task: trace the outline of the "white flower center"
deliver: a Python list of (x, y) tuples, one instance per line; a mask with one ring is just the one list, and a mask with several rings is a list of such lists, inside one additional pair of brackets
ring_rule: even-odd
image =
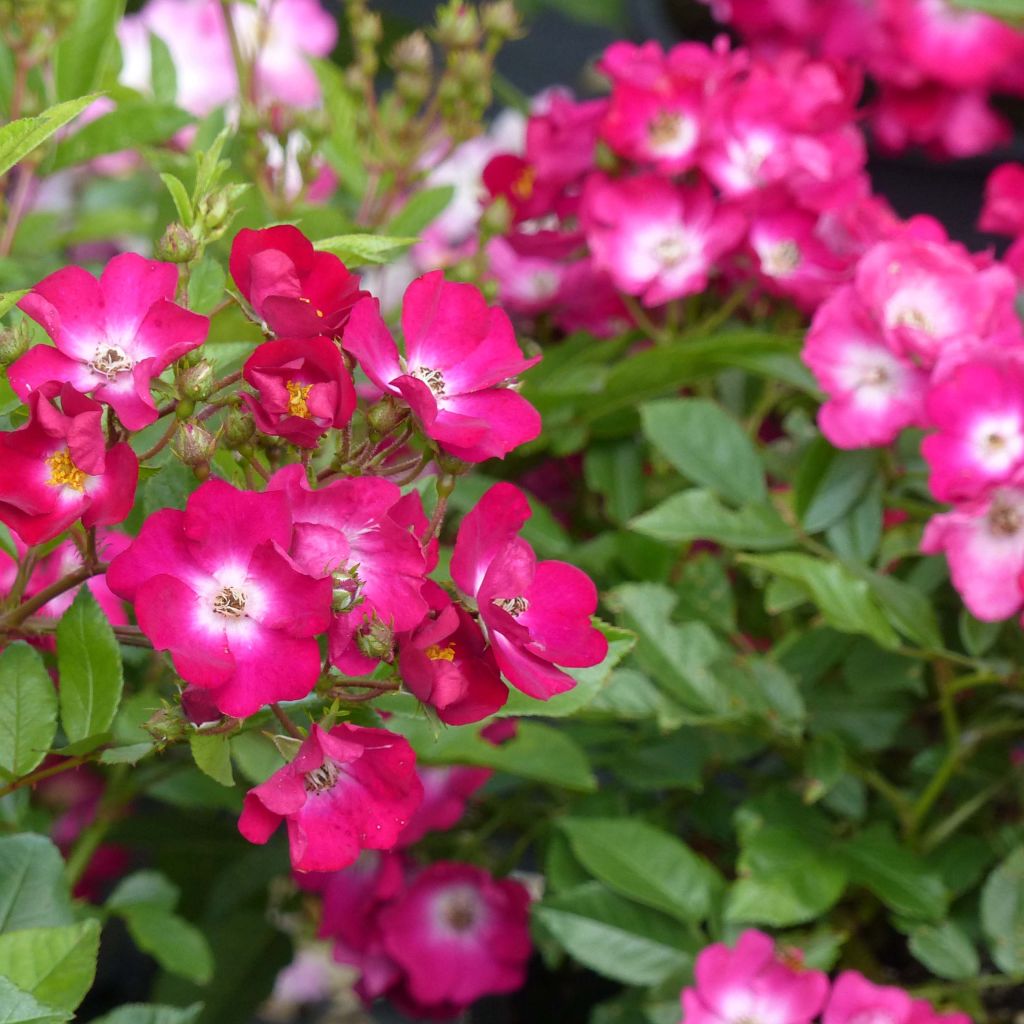
[(496, 606), (501, 608), (515, 618), (529, 609), (529, 603), (527, 599), (521, 596), (510, 598), (495, 598), (492, 603)]
[(761, 256), (761, 266), (765, 274), (772, 277), (783, 277), (793, 272), (801, 264), (801, 251), (795, 240), (787, 239), (768, 248)]
[(445, 393), (445, 383), (443, 373), (439, 370), (420, 366), (410, 371), (410, 375), (424, 382), (436, 396), (443, 396)]
[(1022, 525), (1021, 510), (1017, 507), (997, 495), (990, 507), (987, 518), (991, 531), (995, 534), (1006, 537), (1013, 536), (1018, 533)]
[(233, 586), (224, 586), (215, 596), (212, 603), (212, 608), (215, 613), (230, 618), (240, 618), (245, 615), (246, 595), (240, 588)]
[(122, 348), (113, 344), (105, 343), (98, 346), (89, 366), (97, 373), (105, 376), (112, 381), (123, 372), (130, 371), (133, 366), (133, 362)]
[(680, 233), (673, 233), (662, 237), (654, 246), (654, 255), (657, 262), (667, 269), (675, 267), (682, 263), (690, 253), (690, 249), (685, 238)]
[(336, 783), (341, 773), (341, 767), (331, 759), (325, 757), (323, 763), (318, 767), (305, 774), (304, 779), (304, 786), (308, 793), (319, 794), (331, 789)]
[(1021, 423), (1016, 416), (992, 416), (979, 422), (972, 433), (972, 448), (979, 463), (989, 472), (1002, 473), (1012, 468), (1024, 453), (1024, 436), (1021, 431)]

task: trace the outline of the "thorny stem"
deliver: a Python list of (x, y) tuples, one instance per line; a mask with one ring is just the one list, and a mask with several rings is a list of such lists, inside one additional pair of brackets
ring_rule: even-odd
[[(58, 626), (59, 620), (43, 616), (30, 616), (17, 626), (9, 628), (8, 632), (13, 634), (34, 635), (42, 635), (56, 633)], [(124, 645), (145, 648), (151, 648), (152, 644), (142, 631), (137, 627), (124, 625), (116, 625), (111, 627), (115, 638)]]
[(138, 457), (140, 463), (146, 462), (160, 452), (169, 442), (174, 434), (178, 421), (173, 419), (167, 429), (152, 447)]
[(37, 548), (29, 548), (25, 555), (20, 561), (14, 582), (8, 595), (8, 599), (12, 606), (16, 606), (20, 600), (37, 562)]
[(425, 546), (430, 543), (439, 533), (446, 513), (448, 502), (448, 494), (439, 494), (437, 501), (427, 528), (420, 542)]
[(634, 296), (622, 294), (621, 297), (631, 316), (639, 328), (649, 335), (652, 340), (661, 345), (668, 344), (672, 340), (670, 334), (654, 323), (646, 311)]
[(281, 707), (278, 703), (271, 703), (270, 706), (271, 711), (288, 734), (294, 738), (301, 740), (305, 740), (305, 737), (299, 728)]
[(7, 257), (12, 249), (17, 230), (25, 211), (34, 175), (30, 166), (26, 164), (21, 166), (18, 170), (12, 198), (9, 204), (2, 236), (0, 240), (0, 257)]
[(378, 449), (366, 463), (365, 468), (370, 469), (380, 465), (390, 455), (406, 443), (412, 433), (412, 425), (406, 424), (402, 430), (388, 443), (382, 448)]
[(80, 766), (92, 760), (99, 751), (93, 751), (87, 754), (65, 759), (58, 763), (37, 770), (0, 787), (0, 799), (15, 791), (26, 786), (30, 786), (45, 779)]
[(230, 0), (221, 0), (220, 4), (237, 76), (239, 96), (244, 106), (251, 101), (251, 70), (247, 65), (242, 52), (231, 8)]

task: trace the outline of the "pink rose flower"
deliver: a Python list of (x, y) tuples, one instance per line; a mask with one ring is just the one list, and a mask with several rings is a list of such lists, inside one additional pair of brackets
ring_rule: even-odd
[(355, 389), (338, 347), (326, 336), (296, 339), (282, 339), (265, 342), (256, 348), (245, 363), (243, 374), (246, 381), (259, 392), (259, 398), (243, 393), (243, 397), (261, 432), (280, 437), (303, 448), (314, 448), (327, 429), (343, 427), (351, 418), (356, 406)]
[(822, 972), (803, 969), (780, 957), (771, 938), (758, 930), (746, 930), (732, 949), (720, 943), (705, 948), (697, 957), (695, 969), (695, 987), (682, 991), (683, 1016), (681, 1024), (737, 1024), (742, 1020), (771, 1021), (775, 1024), (808, 1024), (823, 1008), (828, 990), (828, 977)]
[(340, 335), (354, 304), (368, 294), (360, 290), (358, 277), (349, 271), (341, 260), (332, 254), (315, 250), (311, 241), (295, 226), (279, 225), (261, 230), (242, 229), (234, 238), (229, 261), (230, 273), (241, 293), (271, 330), (277, 335), (293, 338)]
[(716, 262), (740, 241), (744, 225), (743, 217), (735, 210), (717, 205), (707, 185), (679, 186), (655, 175), (640, 175), (626, 180), (612, 180), (599, 173), (589, 177), (584, 193), (580, 217), (597, 268), (607, 270), (617, 288), (628, 294), (640, 296), (644, 306), (655, 306), (705, 289)]
[(172, 303), (179, 277), (176, 265), (145, 259), (133, 253), (123, 253), (110, 260), (99, 281), (79, 266), (65, 267), (44, 279), (18, 303), (21, 310), (42, 325), (57, 347), (36, 345), (9, 367), (8, 376), (12, 387), (22, 400), (47, 381), (63, 381), (111, 406), (124, 426), (135, 431), (153, 422), (158, 416), (149, 388), (150, 382), (174, 361), (205, 342), (210, 320)]
[(984, 201), (978, 226), (984, 231), (1012, 236), (1024, 235), (1024, 165), (1017, 163), (1007, 163), (999, 166), (991, 173), (986, 183)]
[(1024, 368), (1017, 362), (991, 359), (962, 364), (929, 391), (926, 403), (928, 421), (939, 431), (924, 439), (922, 452), (931, 469), (929, 487), (940, 501), (955, 501), (980, 497), (990, 486), (1010, 480), (1024, 464)]
[(342, 723), (326, 731), (316, 724), (292, 761), (246, 795), (238, 829), (252, 843), (265, 844), (282, 821), (286, 821), (292, 866), (297, 871), (333, 872), (352, 864), (364, 849), (391, 849), (422, 799), (422, 787), (415, 769), (415, 756), (406, 739), (386, 730)]
[(429, 564), (418, 536), (409, 528), (403, 514), (410, 506), (395, 483), (372, 476), (338, 480), (313, 491), (302, 466), (295, 463), (276, 472), (267, 490), (286, 496), (294, 529), (289, 555), (309, 575), (323, 580), (333, 592), (332, 615), (328, 633), (330, 659), (345, 671), (357, 674), (371, 671), (378, 660), (364, 657), (355, 645), (356, 633), (375, 620), (395, 632), (414, 628), (428, 611), (421, 591)]
[(10, 526), (27, 545), (37, 545), (56, 537), (80, 518), (86, 527), (119, 523), (131, 512), (138, 476), (138, 459), (128, 444), (121, 442), (107, 449), (102, 422), (103, 408), (68, 385), (52, 381), (41, 383), (28, 397), (29, 422), (18, 430), (0, 433), (0, 520)]
[(542, 700), (572, 688), (576, 681), (556, 666), (583, 667), (599, 663), (607, 653), (607, 640), (590, 622), (599, 600), (594, 584), (582, 570), (561, 561), (538, 561), (530, 545), (516, 535), (532, 513), (524, 494), (511, 484), (499, 483), (490, 488), (461, 522), (451, 563), (451, 577), (460, 589), (477, 602), (481, 624), (485, 627), (496, 662), (506, 678), (521, 691)]
[(242, 492), (220, 480), (209, 480), (189, 497), (185, 511), (162, 509), (149, 517), (128, 549), (113, 560), (106, 576), (112, 592), (134, 603), (138, 623), (157, 650), (168, 650), (183, 680), (209, 690), (214, 704), (221, 713), (245, 718), (272, 701), (301, 699), (311, 691), (320, 674), (320, 652), (315, 636), (327, 629), (330, 621), (331, 580), (307, 576), (286, 553), (292, 539), (292, 523), (285, 494)]
[(455, 826), (464, 816), (468, 800), (488, 781), (493, 773), (490, 769), (455, 765), (451, 766), (426, 766), (418, 769), (423, 789), (423, 800), (399, 838), (398, 845), (403, 848), (411, 846), (420, 841), (429, 831), (445, 831)]
[(937, 1014), (927, 1001), (913, 999), (907, 992), (898, 987), (875, 985), (857, 971), (844, 971), (835, 980), (822, 1020), (823, 1024), (862, 1024), (868, 1022), (893, 1024), (970, 1024), (970, 1018), (965, 1014)]
[(948, 562), (952, 582), (970, 612), (982, 621), (1000, 621), (1016, 613), (1024, 604), (1020, 578), (1024, 568), (1024, 488), (1018, 483), (997, 487), (985, 496), (958, 506), (951, 511), (933, 517), (926, 526), (920, 548), (926, 554), (944, 553)]
[(447, 452), (469, 463), (503, 456), (516, 447), (539, 436), (541, 424), (538, 412), (507, 383), (539, 360), (523, 358), (507, 315), (499, 308), (488, 307), (480, 291), (471, 285), (446, 282), (440, 270), (414, 280), (405, 292), (401, 314), (406, 356), (402, 358), (380, 314), (377, 299), (362, 299), (354, 309), (343, 338), (343, 347), (355, 356), (371, 381), (382, 391), (403, 398), (421, 423), (425, 433)]
[(529, 895), (523, 885), (511, 880), (496, 880), (480, 867), (441, 861), (421, 871), (405, 889), (379, 913), (383, 947), (404, 972), (404, 987), (410, 1004), (446, 1014), (466, 1006), (482, 996), (514, 991), (523, 984), (531, 946), (528, 924)]

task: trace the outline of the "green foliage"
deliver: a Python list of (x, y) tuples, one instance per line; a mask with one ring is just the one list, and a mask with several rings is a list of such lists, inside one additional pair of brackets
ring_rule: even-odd
[(42, 761), (53, 740), (56, 730), (57, 698), (52, 681), (39, 654), (26, 644), (16, 643), (0, 652), (0, 772), (12, 777), (27, 775)]
[(96, 95), (86, 95), (57, 104), (37, 116), (18, 119), (0, 127), (0, 174), (4, 174), (52, 136), (61, 128), (76, 117), (96, 99)]

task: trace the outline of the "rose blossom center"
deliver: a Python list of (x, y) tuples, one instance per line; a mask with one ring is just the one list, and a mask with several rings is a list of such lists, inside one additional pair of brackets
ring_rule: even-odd
[(480, 910), (479, 899), (474, 891), (467, 889), (456, 889), (443, 895), (440, 901), (440, 916), (446, 925), (453, 931), (457, 933), (465, 933), (471, 931), (477, 923)]
[(510, 598), (495, 598), (492, 603), (501, 608), (514, 618), (528, 610), (529, 606), (528, 600), (521, 596)]
[(761, 258), (762, 268), (766, 274), (773, 277), (784, 276), (796, 270), (801, 261), (801, 251), (795, 240), (787, 239), (769, 248)]
[(988, 521), (993, 532), (1003, 536), (1014, 536), (1020, 529), (1022, 524), (1020, 510), (997, 497), (990, 509), (988, 515)]
[(673, 268), (683, 262), (689, 254), (690, 248), (684, 238), (680, 234), (674, 233), (660, 239), (654, 246), (654, 254), (657, 261), (665, 268)]
[(326, 757), (322, 764), (304, 775), (304, 786), (308, 793), (319, 794), (331, 789), (336, 783), (341, 773), (340, 765)]
[(694, 130), (693, 122), (689, 119), (676, 112), (666, 110), (660, 112), (648, 122), (647, 129), (648, 138), (652, 147), (659, 150), (685, 150), (690, 146), (693, 140)]
[(54, 487), (67, 486), (79, 492), (84, 492), (85, 482), (87, 474), (76, 466), (71, 457), (69, 449), (63, 449), (47, 457), (45, 461), (50, 470), (51, 474), (47, 484)]
[(524, 201), (530, 198), (533, 192), (536, 178), (536, 169), (532, 166), (526, 166), (512, 184), (511, 189), (512, 193), (519, 199)]
[(131, 370), (133, 366), (132, 361), (121, 347), (110, 343), (105, 343), (98, 346), (89, 366), (97, 373), (105, 376), (112, 381), (120, 374)]
[(306, 419), (310, 419), (310, 412), (306, 401), (313, 385), (302, 385), (294, 381), (288, 380), (285, 384), (289, 397), (288, 406), (288, 414)]
[(433, 644), (427, 647), (425, 651), (426, 656), (432, 661), (436, 661), (440, 660), (450, 662), (454, 662), (455, 652), (455, 645), (453, 641), (443, 647), (437, 644)]
[(445, 382), (443, 374), (440, 370), (420, 366), (412, 370), (410, 375), (420, 380), (427, 385), (436, 396), (443, 396), (445, 393)]
[(246, 595), (240, 588), (228, 585), (224, 587), (213, 599), (212, 608), (215, 613), (230, 618), (240, 618), (245, 614), (246, 600)]

